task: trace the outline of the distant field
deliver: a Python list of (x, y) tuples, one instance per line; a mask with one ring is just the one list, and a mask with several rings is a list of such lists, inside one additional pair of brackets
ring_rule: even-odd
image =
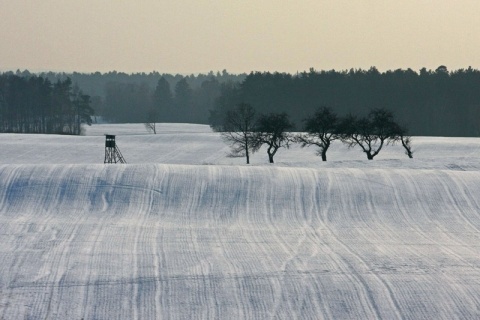
[[(0, 134), (0, 315), (0, 319), (477, 319), (480, 315), (480, 138), (413, 137), (414, 159), (408, 159), (400, 146), (386, 146), (376, 159), (369, 162), (359, 149), (349, 149), (335, 142), (328, 154), (329, 162), (321, 162), (314, 149), (295, 147), (277, 152), (275, 164), (269, 165), (265, 149), (253, 155), (250, 166), (244, 165), (244, 158), (227, 158), (228, 148), (207, 125), (162, 124), (158, 135), (149, 134), (142, 125), (97, 125), (87, 128), (85, 136), (24, 135)], [(103, 165), (105, 133), (116, 134), (118, 145), (128, 165)]]

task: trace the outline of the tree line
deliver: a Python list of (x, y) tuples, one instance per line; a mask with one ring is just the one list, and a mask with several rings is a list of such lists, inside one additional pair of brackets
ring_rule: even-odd
[(112, 82), (106, 84), (106, 94), (102, 109), (100, 114), (109, 122), (117, 122), (123, 123), (127, 122), (148, 123), (168, 122), (187, 123), (208, 123), (208, 118), (209, 110), (212, 106), (220, 94), (220, 90), (221, 84), (214, 78), (204, 80), (198, 88), (193, 89), (188, 82), (186, 76), (180, 79), (173, 88), (165, 77), (161, 77), (157, 82), (155, 88), (150, 88), (146, 83), (136, 84), (130, 83)]
[(321, 156), (322, 161), (327, 161), (327, 151), (336, 139), (352, 147), (358, 146), (366, 155), (368, 160), (373, 160), (379, 153), (385, 145), (399, 143), (404, 147), (405, 153), (409, 158), (413, 158), (411, 139), (406, 128), (401, 126), (395, 121), (393, 113), (383, 108), (375, 108), (370, 110), (367, 115), (362, 117), (353, 114), (349, 114), (340, 118), (331, 108), (325, 107), (318, 108), (314, 113), (304, 120), (303, 133), (295, 133), (291, 132), (294, 126), (286, 113), (257, 114), (256, 110), (250, 105), (245, 103), (241, 103), (226, 112), (220, 124), (211, 125), (212, 129), (221, 133), (222, 138), (231, 148), (230, 157), (246, 157), (246, 163), (250, 164), (250, 155), (259, 150), (262, 146), (266, 146), (269, 163), (274, 163), (274, 156), (280, 148), (289, 148), (292, 143), (300, 143), (301, 147), (314, 146), (318, 148), (317, 155)]
[(226, 70), (215, 72), (211, 71), (205, 74), (194, 74), (186, 75), (162, 73), (157, 72), (129, 74), (115, 71), (104, 73), (97, 72), (87, 73), (44, 72), (37, 74), (32, 73), (27, 70), (21, 70), (4, 72), (4, 75), (28, 78), (35, 76), (47, 79), (52, 83), (69, 79), (85, 93), (90, 96), (91, 106), (95, 112), (94, 122), (99, 121), (123, 123), (143, 123), (153, 116), (161, 115), (159, 122), (171, 122), (208, 123), (209, 110), (213, 108), (214, 102), (221, 94), (222, 86), (227, 83), (239, 83), (245, 79), (246, 74), (231, 74)]
[(0, 132), (7, 133), (27, 133), (80, 134), (82, 124), (91, 124), (93, 112), (89, 95), (84, 94), (77, 86), (73, 85), (71, 79), (58, 80), (53, 83), (46, 78), (34, 75), (28, 77), (9, 74), (0, 74)]
[(209, 110), (213, 108), (215, 102), (221, 95), (222, 87), (229, 83), (238, 83), (230, 79), (241, 79), (243, 76), (233, 76), (224, 71), (223, 73), (214, 75), (180, 76), (163, 75), (159, 77), (154, 86), (152, 86), (145, 82), (140, 83), (122, 82), (109, 82), (105, 84), (105, 97), (97, 108), (105, 120), (111, 122), (129, 122), (146, 123), (150, 127), (159, 122), (184, 123), (197, 123), (208, 124)]
[[(226, 71), (195, 75), (161, 74), (157, 72), (128, 74), (114, 71), (106, 73), (43, 73), (38, 76), (53, 83), (62, 82), (68, 78), (90, 96), (90, 105), (95, 111), (95, 115), (108, 122), (135, 123), (146, 123), (148, 127), (154, 127), (157, 122), (180, 122), (210, 124), (217, 124), (230, 109), (242, 102), (255, 106), (260, 113), (288, 113), (296, 127), (301, 127), (303, 119), (322, 105), (331, 107), (334, 112), (342, 116), (352, 113), (365, 116), (371, 109), (385, 108), (394, 112), (399, 123), (408, 125), (411, 135), (455, 136), (480, 136), (480, 71), (470, 68), (450, 71), (443, 65), (434, 70), (422, 69), (418, 71), (400, 69), (381, 72), (374, 67), (367, 70), (362, 69), (318, 71), (312, 69), (298, 74), (261, 72), (235, 75)], [(29, 78), (33, 75), (27, 71), (4, 74)]]
[[(39, 76), (49, 79), (51, 82), (62, 81), (69, 78), (87, 94), (91, 96), (91, 106), (96, 111), (94, 120), (121, 123), (141, 123), (150, 118), (160, 116), (159, 121), (164, 122), (171, 122), (208, 123), (209, 110), (213, 107), (214, 101), (219, 97), (222, 85), (226, 83), (239, 83), (245, 79), (246, 74), (232, 74), (224, 70), (220, 72), (212, 72), (186, 75), (162, 73), (157, 72), (128, 74), (121, 72), (113, 71), (105, 73), (96, 72), (92, 73), (58, 73), (50, 72), (40, 73)], [(33, 76), (28, 70), (22, 71), (8, 73), (24, 77)]]
[(266, 114), (274, 112), (291, 114), (291, 121), (300, 127), (303, 119), (323, 105), (331, 107), (335, 112), (343, 116), (350, 113), (365, 115), (372, 109), (385, 108), (394, 112), (398, 122), (407, 125), (412, 135), (455, 136), (480, 136), (480, 71), (470, 68), (449, 72), (445, 66), (441, 66), (434, 70), (421, 69), (418, 73), (410, 69), (379, 72), (374, 66), (368, 70), (322, 71), (312, 70), (294, 75), (286, 73), (252, 72), (241, 83), (225, 87), (211, 111), (209, 122), (214, 125), (222, 121), (225, 114), (234, 106), (242, 102), (255, 106), (258, 111)]

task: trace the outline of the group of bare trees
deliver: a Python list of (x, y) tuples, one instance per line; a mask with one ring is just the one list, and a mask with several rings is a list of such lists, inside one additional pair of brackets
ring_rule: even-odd
[(267, 152), (270, 163), (274, 163), (274, 156), (280, 147), (288, 148), (291, 142), (293, 142), (293, 137), (289, 130), (294, 128), (286, 113), (261, 115), (257, 118), (254, 108), (248, 104), (242, 103), (227, 112), (223, 124), (224, 125), (212, 127), (216, 130), (221, 131), (221, 135), (223, 140), (230, 145), (231, 149), (229, 156), (236, 157), (246, 157), (246, 163), (250, 164), (250, 155), (259, 150), (262, 145), (267, 145)]
[(286, 113), (276, 113), (256, 115), (255, 109), (249, 104), (242, 103), (227, 112), (221, 125), (211, 125), (213, 129), (221, 132), (222, 139), (231, 147), (230, 157), (246, 157), (246, 163), (250, 164), (250, 155), (266, 145), (269, 162), (273, 164), (275, 155), (280, 148), (288, 148), (293, 143), (300, 143), (301, 147), (314, 146), (318, 148), (317, 154), (325, 161), (327, 160), (327, 152), (332, 143), (336, 140), (340, 141), (352, 148), (358, 146), (366, 155), (368, 160), (372, 160), (382, 149), (386, 145), (401, 142), (407, 156), (413, 159), (413, 153), (411, 145), (411, 138), (407, 133), (407, 129), (396, 123), (392, 112), (382, 108), (372, 109), (364, 118), (351, 114), (341, 118), (328, 107), (321, 107), (311, 116), (304, 120), (304, 133), (291, 133), (294, 126)]
[(386, 145), (401, 142), (408, 157), (413, 159), (413, 152), (411, 146), (411, 138), (407, 133), (407, 129), (399, 125), (395, 120), (392, 112), (382, 108), (371, 109), (366, 116), (360, 117), (350, 114), (340, 119), (330, 108), (322, 107), (315, 112), (313, 116), (305, 120), (305, 128), (306, 133), (298, 135), (295, 140), (301, 143), (303, 147), (313, 145), (317, 146), (323, 161), (327, 160), (326, 153), (333, 141), (339, 140), (351, 147), (359, 146), (366, 155), (368, 160), (372, 160), (381, 150)]

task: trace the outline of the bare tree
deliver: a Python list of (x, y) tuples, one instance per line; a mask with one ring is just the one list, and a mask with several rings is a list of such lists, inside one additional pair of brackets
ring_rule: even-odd
[(159, 120), (159, 114), (157, 110), (153, 108), (151, 108), (147, 113), (147, 120), (144, 124), (146, 128), (149, 132), (154, 132), (152, 133), (156, 134), (156, 124)]
[(401, 135), (400, 138), (402, 145), (405, 149), (405, 153), (409, 158), (413, 158), (413, 152), (411, 144), (411, 136), (405, 135)]
[(339, 131), (341, 134), (342, 141), (350, 147), (358, 145), (367, 156), (367, 160), (372, 160), (377, 155), (378, 155), (384, 145), (389, 143), (393, 143), (398, 140), (398, 126), (394, 121), (393, 113), (385, 109), (381, 108), (382, 109), (374, 109), (370, 111), (367, 117), (358, 119), (357, 116), (349, 115), (340, 122)]
[(270, 163), (274, 163), (274, 156), (280, 147), (289, 148), (289, 144), (293, 141), (293, 136), (289, 133), (287, 131), (291, 130), (294, 126), (292, 122), (288, 119), (288, 115), (285, 113), (276, 114), (272, 113), (268, 115), (261, 115), (257, 123), (256, 146), (259, 148), (262, 144), (267, 144), (267, 152)]
[(398, 126), (397, 131), (396, 138), (397, 142), (399, 140), (404, 148), (405, 149), (405, 153), (409, 158), (413, 158), (413, 154), (412, 145), (411, 146), (412, 139), (410, 135), (408, 135), (408, 131), (405, 126)]
[(317, 155), (321, 156), (323, 161), (327, 161), (326, 153), (331, 144), (335, 140), (340, 138), (337, 132), (337, 127), (339, 120), (337, 115), (329, 107), (320, 107), (311, 118), (305, 120), (305, 129), (306, 133), (297, 135), (295, 139), (295, 142), (301, 143), (301, 147), (316, 145), (319, 149)]
[(233, 108), (232, 110), (228, 111), (225, 117), (223, 127), (224, 132), (221, 132), (222, 139), (231, 146), (231, 152), (228, 156), (235, 157), (246, 157), (246, 163), (250, 164), (250, 154), (258, 150), (259, 147), (255, 139), (255, 111), (251, 105), (242, 103)]
[(394, 133), (391, 138), (392, 144), (397, 142), (399, 141), (405, 149), (405, 153), (409, 158), (413, 158), (413, 154), (412, 145), (411, 146), (412, 139), (410, 135), (408, 135), (408, 130), (405, 125), (399, 125), (395, 123), (395, 124), (392, 125), (393, 129), (392, 129)]

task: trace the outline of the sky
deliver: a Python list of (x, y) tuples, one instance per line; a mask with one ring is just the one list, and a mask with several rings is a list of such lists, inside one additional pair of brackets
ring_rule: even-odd
[(418, 70), (423, 67), (435, 69), (442, 64), (453, 70), (470, 66), (480, 70), (480, 1), (476, 0), (289, 0), (67, 0), (0, 0), (0, 70), (6, 70), (102, 72), (115, 71), (131, 73), (157, 71), (161, 73), (174, 73), (187, 74), (226, 70), (232, 73), (259, 71), (299, 72), (310, 69), (322, 70), (378, 67), (381, 71), (401, 68)]

